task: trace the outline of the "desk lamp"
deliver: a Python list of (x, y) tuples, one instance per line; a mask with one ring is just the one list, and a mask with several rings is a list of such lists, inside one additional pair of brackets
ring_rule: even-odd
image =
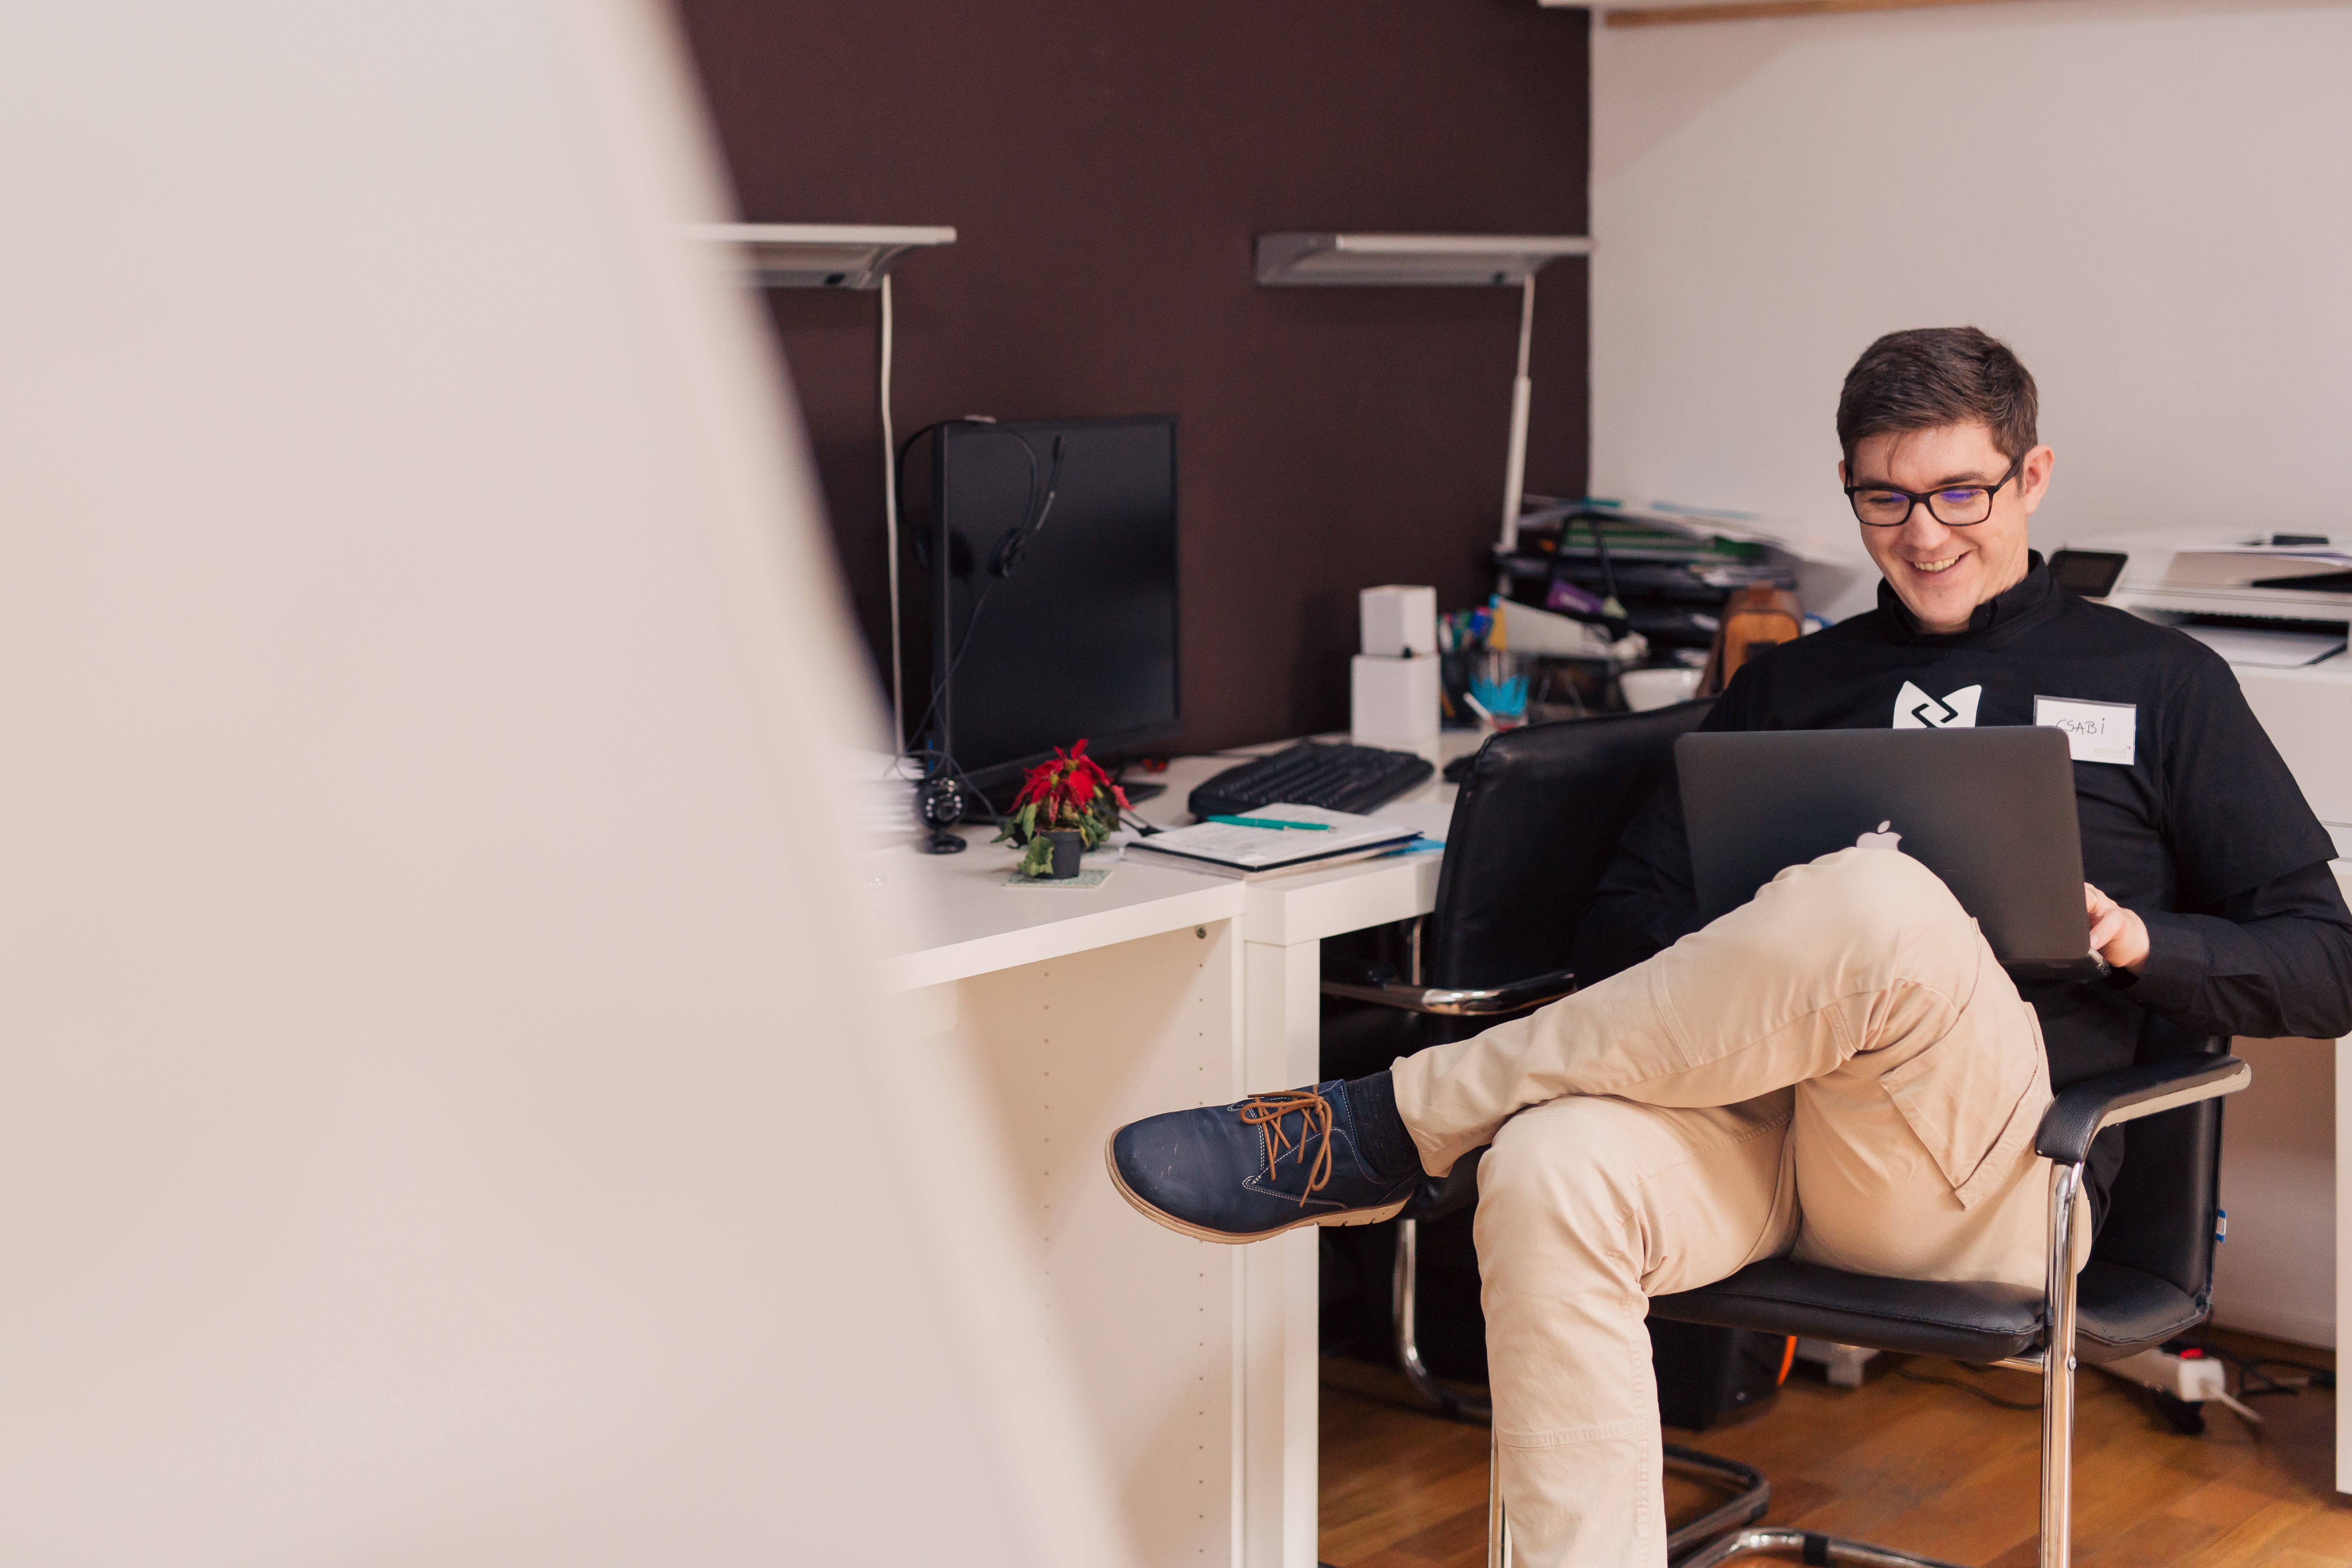
[(899, 258), (912, 249), (954, 244), (957, 231), (951, 226), (838, 225), (737, 224), (704, 226), (695, 231), (699, 237), (738, 247), (745, 279), (761, 288), (821, 288), (879, 292), (878, 393), (882, 436), (891, 644), (891, 687), (894, 744), (904, 746), (902, 655), (900, 651), (897, 477), (891, 403), (893, 309), (890, 272)]

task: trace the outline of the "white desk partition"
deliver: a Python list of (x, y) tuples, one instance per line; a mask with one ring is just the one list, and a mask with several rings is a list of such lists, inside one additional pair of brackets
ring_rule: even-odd
[(1128, 1561), (1066, 1377), (1013, 1299), (1008, 1191), (941, 1079), (891, 1077), (893, 1019), (832, 795), (810, 755), (879, 731), (764, 322), (680, 228), (729, 215), (668, 9), (644, 0), (258, 0), (223, 8), (130, 0), (0, 7), (0, 174), (11, 227), (0, 314), (0, 723), (8, 755), (0, 832), (0, 1562), (17, 1563), (850, 1564), (1118, 1568)]

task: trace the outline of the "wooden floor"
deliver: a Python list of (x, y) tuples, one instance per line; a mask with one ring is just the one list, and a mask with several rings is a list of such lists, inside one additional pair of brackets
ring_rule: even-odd
[[(1977, 1371), (1930, 1359), (1879, 1356), (1862, 1389), (1835, 1389), (1802, 1363), (1775, 1400), (1744, 1420), (1696, 1436), (1669, 1429), (1668, 1437), (1761, 1468), (1774, 1483), (1769, 1522), (1791, 1524), (1989, 1568), (2032, 1568), (2036, 1561), (2038, 1414), (2000, 1408), (1958, 1389), (1907, 1380), (1902, 1372), (1961, 1379), (2011, 1399), (2036, 1400), (2039, 1381), (2030, 1374)], [(2201, 1436), (2177, 1436), (2144, 1394), (2089, 1370), (2079, 1382), (2074, 1562), (2087, 1568), (2352, 1568), (2352, 1508), (2332, 1490), (2335, 1394), (2318, 1390), (2252, 1401), (2266, 1419), (2259, 1437), (2235, 1415), (2212, 1405)], [(1426, 1415), (1398, 1374), (1332, 1357), (1323, 1363), (1320, 1557), (1336, 1568), (1470, 1568), (1484, 1562), (1487, 1432)], [(2213, 1339), (2245, 1354), (2287, 1356), (2332, 1367), (2333, 1354), (2219, 1332)], [(1675, 1521), (1702, 1511), (1708, 1493), (1669, 1476), (1668, 1507)]]

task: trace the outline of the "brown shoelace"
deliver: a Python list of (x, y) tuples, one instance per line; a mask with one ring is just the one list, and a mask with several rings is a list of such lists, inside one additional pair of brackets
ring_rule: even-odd
[[(1303, 1208), (1308, 1197), (1328, 1183), (1331, 1173), (1333, 1115), (1331, 1107), (1317, 1089), (1309, 1088), (1253, 1096), (1241, 1104), (1240, 1118), (1244, 1124), (1258, 1127), (1265, 1141), (1270, 1174), (1281, 1153), (1287, 1151), (1302, 1164), (1306, 1162), (1306, 1142), (1311, 1131), (1320, 1132), (1320, 1145), (1307, 1184), (1298, 1201)], [(1283, 1118), (1295, 1111), (1302, 1115), (1301, 1135), (1296, 1144), (1282, 1129)]]

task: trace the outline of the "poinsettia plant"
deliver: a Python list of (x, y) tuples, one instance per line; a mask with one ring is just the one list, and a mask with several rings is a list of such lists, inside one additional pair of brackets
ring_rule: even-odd
[(1056, 747), (1053, 759), (1030, 768), (995, 840), (1026, 846), (1020, 870), (1025, 876), (1040, 877), (1051, 870), (1053, 845), (1045, 835), (1056, 829), (1079, 831), (1085, 850), (1097, 849), (1118, 826), (1118, 813), (1129, 807), (1123, 792), (1086, 752), (1087, 741), (1082, 739), (1066, 752)]

